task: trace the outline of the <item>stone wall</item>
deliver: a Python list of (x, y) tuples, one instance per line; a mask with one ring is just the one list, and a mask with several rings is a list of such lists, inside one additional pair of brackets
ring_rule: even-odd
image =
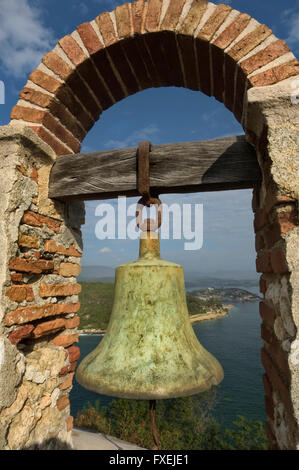
[(76, 282), (82, 251), (80, 228), (83, 217), (83, 204), (55, 204), (47, 198), (49, 172), (56, 156), (79, 152), (81, 142), (103, 111), (127, 96), (150, 87), (179, 86), (201, 91), (221, 101), (243, 126), (247, 138), (256, 149), (263, 176), (262, 184), (255, 189), (253, 205), (255, 216), (257, 271), (261, 273), (261, 292), (265, 295), (260, 307), (262, 321), (261, 334), (264, 341), (262, 360), (264, 366), (265, 404), (268, 415), (267, 430), (271, 449), (296, 449), (299, 445), (299, 359), (299, 291), (298, 228), (299, 172), (298, 146), (299, 142), (299, 99), (291, 100), (298, 78), (299, 63), (284, 41), (278, 40), (268, 27), (226, 5), (218, 5), (202, 0), (139, 0), (117, 7), (112, 13), (105, 12), (90, 22), (83, 23), (72, 33), (61, 39), (52, 51), (46, 54), (37, 69), (32, 72), (11, 115), (11, 124), (1, 129), (0, 170), (0, 237), (2, 245), (0, 256), (1, 309), (0, 320), (0, 448), (13, 449), (28, 447), (53, 439), (49, 445), (69, 445), (72, 422), (68, 396), (79, 351), (76, 345), (80, 288)]
[(247, 137), (256, 148), (263, 175), (262, 185), (254, 191), (253, 204), (257, 258), (256, 262), (257, 272), (263, 273), (260, 279), (260, 290), (265, 299), (260, 303), (261, 327), (261, 334), (264, 344), (261, 354), (261, 361), (266, 372), (263, 376), (265, 392), (265, 406), (268, 416), (267, 427), (270, 449), (299, 449), (299, 433), (298, 429), (299, 413), (299, 225), (298, 221), (299, 181), (299, 107), (291, 98), (294, 80), (290, 79), (271, 87), (250, 90), (248, 96)]
[(84, 219), (84, 203), (68, 204), (54, 203), (47, 199), (48, 176), (55, 157), (54, 152), (29, 129), (21, 125), (9, 125), (0, 129), (0, 219), (1, 261), (0, 284), (1, 288), (0, 319), (0, 449), (44, 448), (63, 447), (71, 444), (72, 421), (68, 395), (71, 388), (76, 362), (79, 356), (77, 327), (79, 323), (78, 315), (80, 286), (75, 282), (80, 270), (80, 261), (82, 254), (82, 244), (80, 226)]

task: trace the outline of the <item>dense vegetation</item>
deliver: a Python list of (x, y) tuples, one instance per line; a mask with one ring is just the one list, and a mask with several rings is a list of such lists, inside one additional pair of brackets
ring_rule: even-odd
[[(216, 402), (216, 393), (213, 388), (211, 391), (191, 397), (163, 400), (157, 401), (157, 427), (162, 450), (267, 450), (267, 440), (263, 423), (259, 421), (249, 421), (242, 416), (238, 416), (232, 429), (223, 430), (210, 413)], [(95, 406), (89, 405), (78, 414), (75, 422), (76, 426), (90, 428), (135, 444), (143, 448), (152, 449), (154, 445), (150, 424), (148, 401), (118, 399), (112, 401), (108, 407), (100, 409), (99, 401)]]
[[(92, 282), (81, 282), (82, 290), (80, 297), (81, 307), (79, 312), (80, 318), (80, 329), (87, 329), (91, 328), (98, 329), (106, 329), (109, 321), (113, 303), (114, 289), (114, 283)], [(222, 308), (222, 304), (220, 300), (216, 299), (202, 300), (187, 294), (187, 304), (190, 316), (191, 315), (203, 314), (212, 309), (218, 309)]]

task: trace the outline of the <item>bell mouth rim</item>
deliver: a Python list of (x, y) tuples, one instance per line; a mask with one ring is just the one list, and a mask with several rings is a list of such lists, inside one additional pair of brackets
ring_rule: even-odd
[(203, 381), (203, 383), (197, 386), (192, 387), (188, 389), (181, 390), (177, 389), (170, 392), (166, 390), (158, 392), (157, 391), (136, 393), (136, 390), (135, 392), (115, 390), (111, 389), (107, 386), (98, 386), (97, 384), (83, 380), (77, 372), (76, 379), (79, 384), (85, 388), (96, 393), (103, 395), (117, 398), (141, 400), (149, 400), (170, 399), (190, 396), (202, 393), (215, 387), (219, 385), (222, 381), (224, 377), (223, 370), (218, 372), (217, 376), (213, 375), (208, 379)]

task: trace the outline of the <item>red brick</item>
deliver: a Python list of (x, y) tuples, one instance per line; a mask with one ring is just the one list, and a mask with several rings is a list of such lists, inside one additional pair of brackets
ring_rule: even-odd
[(281, 234), (280, 229), (278, 224), (271, 224), (264, 233), (264, 237), (266, 244), (267, 248), (272, 248), (281, 238)]
[(25, 325), (27, 326), (23, 326), (12, 332), (8, 335), (8, 337), (9, 341), (14, 345), (18, 344), (21, 341), (31, 336), (32, 330), (33, 332), (34, 326), (32, 325)]
[[(196, 63), (194, 45), (194, 41), (193, 37), (185, 35), (177, 35), (177, 38), (183, 64), (185, 80), (186, 88), (194, 90), (199, 90), (200, 87), (197, 75), (196, 68)], [(183, 84), (180, 86), (184, 86), (184, 82)]]
[(83, 62), (88, 59), (88, 58), (84, 52), (73, 37), (71, 35), (67, 35), (58, 41), (60, 46), (71, 61), (75, 66), (77, 66)]
[(100, 115), (101, 111), (98, 105), (90, 91), (89, 87), (85, 83), (77, 72), (77, 69), (70, 77), (67, 82), (67, 84), (72, 91), (79, 100), (89, 112), (93, 119), (97, 121)]
[(280, 231), (280, 232), (284, 234), (290, 232), (288, 231), (292, 230), (298, 226), (298, 213), (296, 209), (294, 208), (293, 210), (289, 211), (283, 211), (277, 212), (276, 217), (277, 224), (279, 225)]
[(224, 99), (224, 103), (227, 108), (232, 111), (234, 110), (235, 94), (235, 76), (237, 68), (236, 69), (236, 64), (235, 60), (231, 58), (228, 54), (225, 54), (225, 84), (224, 88), (225, 90)]
[[(75, 98), (69, 87), (66, 85), (61, 87), (58, 91), (56, 95), (57, 100), (61, 101), (63, 104), (69, 111), (81, 124), (87, 133), (89, 129), (90, 130), (94, 123), (94, 121), (84, 108), (80, 102)], [(53, 113), (55, 113), (55, 108), (52, 104), (51, 111), (53, 107)]]
[(73, 428), (73, 424), (74, 418), (71, 416), (69, 416), (66, 422), (67, 432), (71, 431)]
[(54, 267), (54, 262), (51, 260), (31, 260), (29, 261), (22, 258), (12, 258), (10, 261), (9, 265), (9, 269), (11, 270), (23, 272), (28, 272), (34, 274), (40, 274), (44, 272), (52, 271)]
[(272, 358), (274, 358), (278, 368), (281, 372), (289, 384), (291, 380), (291, 374), (289, 365), (288, 360), (288, 353), (282, 349), (281, 343), (280, 343), (277, 338), (273, 333), (271, 339), (269, 335), (268, 334), (269, 341), (267, 341), (266, 348), (267, 352), (269, 353)]
[(8, 313), (5, 318), (5, 325), (10, 326), (14, 324), (22, 324), (47, 317), (52, 316), (71, 313), (76, 313), (80, 308), (80, 302), (74, 304), (70, 303), (66, 304), (49, 304), (41, 306), (32, 306), (20, 307), (15, 310)]
[(263, 236), (260, 233), (256, 235), (255, 240), (255, 248), (257, 252), (260, 250), (265, 248), (265, 244)]
[(295, 76), (299, 74), (299, 63), (296, 59), (287, 63), (274, 67), (273, 68), (253, 76), (249, 80), (251, 85), (255, 87), (267, 86), (275, 84), (290, 77)]
[(106, 50), (100, 50), (99, 52), (93, 55), (92, 59), (101, 76), (102, 76), (116, 102), (119, 101), (125, 97), (125, 93), (120, 84), (111, 66), (111, 64), (108, 58)]
[(58, 399), (56, 405), (59, 411), (61, 411), (67, 407), (70, 406), (70, 402), (69, 397), (68, 395), (65, 395)]
[(70, 363), (72, 363), (78, 360), (80, 356), (80, 351), (79, 347), (75, 346), (71, 346), (67, 348), (67, 350), (68, 354)]
[(64, 296), (77, 295), (81, 292), (81, 288), (80, 284), (47, 284), (42, 282), (40, 285), (40, 296), (43, 297), (49, 297)]
[(266, 324), (264, 322), (261, 326), (261, 336), (263, 340), (269, 344), (271, 344), (274, 339), (274, 332), (273, 328), (268, 328)]
[(73, 376), (74, 378), (74, 373), (70, 373), (72, 374), (69, 374), (67, 378), (62, 382), (59, 388), (61, 389), (59, 390), (65, 390), (70, 387), (72, 386)]
[(26, 300), (30, 302), (34, 300), (34, 296), (33, 292), (32, 287), (25, 285), (19, 285), (17, 286), (11, 286), (7, 289), (6, 294), (10, 299), (11, 301), (18, 302), (22, 302)]
[(141, 89), (151, 88), (153, 85), (153, 77), (149, 76), (149, 74), (144, 61), (145, 57), (142, 54), (138, 45), (142, 41), (139, 37), (135, 37), (135, 39), (123, 42), (121, 46), (133, 69), (136, 77)]
[(102, 110), (106, 109), (113, 105), (114, 103), (108, 91), (108, 85), (105, 85), (103, 81), (99, 76), (96, 69), (93, 65), (89, 59), (80, 65), (77, 69), (79, 73), (86, 82), (89, 87), (92, 91), (99, 102)]
[(76, 332), (76, 334), (62, 334), (54, 338), (51, 342), (56, 346), (61, 346), (66, 347), (70, 346), (76, 342), (80, 341), (79, 340), (79, 336)]
[(78, 257), (82, 257), (82, 253), (81, 253), (72, 245), (68, 248), (67, 248), (62, 245), (57, 245), (54, 240), (47, 240), (44, 245), (44, 250), (47, 252), (52, 253), (56, 253), (61, 254), (67, 256)]
[(43, 64), (51, 70), (63, 80), (66, 81), (70, 76), (73, 72), (73, 69), (60, 57), (55, 53), (52, 51), (49, 52), (43, 56), (42, 60)]
[(132, 19), (133, 27), (135, 35), (136, 34), (141, 34), (142, 32), (143, 14), (145, 2), (144, 0), (139, 0), (131, 3)]
[(292, 418), (293, 412), (293, 406), (291, 398), (291, 393), (290, 389), (289, 384), (287, 385), (285, 379), (282, 378), (281, 374), (278, 370), (276, 366), (268, 353), (265, 348), (263, 348), (261, 354), (262, 363), (267, 373), (269, 379), (272, 386), (273, 390), (276, 390), (279, 394), (281, 399), (286, 406), (286, 410), (290, 418)]
[(272, 30), (270, 30), (267, 26), (263, 25), (259, 25), (255, 30), (249, 33), (232, 47), (228, 52), (229, 56), (237, 62), (250, 52), (272, 34)]
[(268, 374), (263, 374), (263, 382), (265, 391), (267, 396), (272, 397), (272, 390), (273, 392), (272, 386), (267, 375)]
[(127, 3), (121, 5), (116, 7), (114, 11), (115, 13), (116, 22), (117, 26), (117, 30), (119, 39), (129, 38), (131, 35), (131, 24), (129, 6)]
[(271, 44), (267, 47), (245, 60), (240, 63), (240, 66), (244, 72), (248, 75), (260, 68), (266, 65), (279, 57), (290, 51), (290, 50), (286, 43), (282, 40), (278, 40)]
[(257, 212), (256, 210), (254, 221), (254, 228), (255, 232), (259, 231), (260, 230), (269, 222), (268, 217), (268, 215), (265, 210), (261, 209), (260, 208)]
[(77, 29), (83, 43), (90, 55), (93, 55), (104, 47), (100, 41), (95, 31), (89, 21), (78, 26)]
[[(60, 370), (59, 375), (60, 377), (69, 374), (69, 373), (74, 371), (76, 366), (76, 362), (74, 363), (73, 363), (67, 366), (65, 366)], [(75, 367), (74, 365), (75, 363)]]
[(49, 113), (45, 113), (42, 123), (52, 134), (63, 143), (73, 150), (73, 152), (78, 153), (80, 152), (81, 145), (79, 140), (74, 137), (64, 126), (62, 126), (60, 122), (56, 119)]
[(264, 398), (265, 408), (267, 415), (272, 419), (274, 419), (274, 406), (273, 399), (271, 397), (265, 396)]
[(148, 7), (146, 15), (144, 28), (146, 32), (154, 32), (158, 30), (161, 13), (162, 6), (163, 0), (148, 0)]
[(256, 262), (256, 269), (258, 273), (270, 273), (272, 272), (272, 268), (270, 254), (269, 252), (264, 252), (266, 253), (258, 254), (258, 256)]
[(198, 38), (202, 39), (206, 41), (210, 41), (219, 28), (223, 23), (229, 14), (233, 9), (228, 5), (221, 4), (216, 7), (214, 12), (203, 26), (199, 32)]
[(56, 93), (61, 86), (61, 82), (59, 81), (55, 78), (45, 73), (40, 70), (35, 70), (30, 74), (29, 78), (32, 82), (44, 89), (54, 94), (56, 94)]
[(72, 318), (67, 319), (65, 320), (65, 324), (66, 328), (71, 329), (77, 328), (79, 326), (80, 322), (80, 317), (81, 316), (77, 315)]
[(29, 122), (43, 124), (50, 132), (56, 136), (56, 138), (67, 145), (75, 152), (80, 152), (80, 142), (66, 129), (60, 124), (59, 120), (55, 119), (48, 111), (42, 111), (37, 109), (26, 107), (21, 107), (17, 106), (12, 109), (11, 118), (14, 119), (22, 119)]
[(198, 63), (198, 67), (200, 86), (201, 91), (207, 95), (211, 97), (211, 87), (210, 64), (210, 57), (209, 44), (208, 42), (197, 39), (195, 43), (196, 43), (196, 50)]
[(45, 93), (40, 92), (39, 90), (35, 90), (31, 88), (27, 87), (24, 87), (21, 92), (20, 95), (20, 99), (22, 99), (37, 105), (45, 108), (49, 107), (53, 100), (53, 97)]
[(36, 326), (33, 332), (33, 337), (37, 338), (50, 334), (54, 333), (58, 331), (66, 328), (66, 319), (62, 318), (58, 318), (58, 319), (47, 321), (45, 321)]
[(213, 43), (216, 46), (224, 50), (234, 41), (247, 26), (252, 18), (249, 15), (241, 13), (230, 25), (226, 27), (226, 28), (217, 38)]
[(105, 13), (100, 14), (95, 20), (98, 26), (104, 41), (105, 46), (107, 47), (117, 42), (118, 40), (115, 34), (115, 32), (113, 24), (110, 16), (108, 12), (103, 12)]
[(42, 123), (43, 118), (46, 112), (35, 108), (19, 106), (17, 105), (12, 108), (11, 115), (10, 114), (11, 119), (22, 120), (23, 120), (27, 122), (38, 123)]
[[(42, 107), (48, 108), (51, 114), (55, 117), (76, 137), (81, 141), (85, 136), (86, 134), (78, 123), (76, 119), (66, 107), (55, 98), (30, 88), (24, 88), (21, 94), (22, 99)], [(39, 123), (43, 123), (46, 111), (42, 111), (37, 109), (19, 106), (15, 106), (12, 111), (11, 116), (12, 119), (22, 119), (29, 122)]]
[(23, 278), (23, 274), (21, 273), (12, 273), (11, 276), (11, 281), (17, 283), (18, 283), (22, 282)]
[(275, 310), (270, 307), (264, 302), (260, 302), (259, 307), (260, 316), (266, 324), (273, 328), (276, 317), (276, 315)]
[(32, 334), (36, 338), (37, 338), (50, 334), (52, 334), (60, 330), (67, 329), (65, 328), (71, 329), (75, 328), (79, 325), (80, 321), (80, 317), (78, 315), (74, 317), (69, 319), (62, 318), (54, 319), (56, 320), (45, 321), (36, 326)]
[(52, 230), (56, 233), (59, 233), (61, 222), (51, 218), (42, 215), (31, 211), (26, 211), (22, 219), (22, 223), (33, 226), (37, 227), (41, 227), (45, 224), (48, 228)]
[(133, 94), (139, 91), (139, 86), (133, 73), (128, 62), (124, 52), (125, 44), (123, 48), (121, 42), (117, 43), (109, 47), (109, 55), (111, 58), (129, 94)]
[(44, 127), (40, 126), (27, 126), (31, 129), (47, 144), (54, 150), (57, 155), (66, 155), (71, 153), (71, 151), (58, 140), (53, 137), (52, 136)]
[(262, 294), (265, 295), (267, 288), (267, 284), (266, 280), (261, 277), (259, 283), (259, 289)]
[(184, 6), (186, 1), (187, 0), (178, 0), (174, 2), (172, 1), (171, 1), (168, 7), (165, 15), (162, 22), (160, 30), (175, 30), (175, 29), (177, 25)]
[(260, 191), (256, 188), (254, 188), (253, 193), (252, 205), (252, 209), (254, 213), (259, 209), (260, 201)]
[(267, 193), (265, 203), (265, 208), (268, 213), (270, 213), (270, 212), (274, 206), (278, 206), (282, 204), (294, 203), (297, 201), (296, 200), (288, 196), (278, 194), (269, 190)]
[(286, 261), (285, 255), (282, 249), (280, 248), (276, 249), (271, 252), (271, 265), (274, 273), (278, 273), (282, 274), (288, 272), (288, 267)]
[(224, 96), (223, 97), (224, 91), (224, 51), (211, 45), (212, 64), (213, 74), (213, 95), (218, 101), (223, 102)]

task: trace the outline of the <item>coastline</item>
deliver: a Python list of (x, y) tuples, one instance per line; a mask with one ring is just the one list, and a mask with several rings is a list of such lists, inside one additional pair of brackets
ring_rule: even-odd
[[(191, 324), (192, 323), (197, 323), (197, 322), (210, 320), (223, 317), (228, 315), (230, 309), (233, 308), (233, 305), (226, 305), (224, 310), (220, 312), (213, 312), (213, 311), (203, 314), (199, 314), (189, 316)], [(81, 330), (78, 330), (79, 336), (88, 335), (104, 335), (107, 331), (108, 330), (94, 329), (85, 329)]]

